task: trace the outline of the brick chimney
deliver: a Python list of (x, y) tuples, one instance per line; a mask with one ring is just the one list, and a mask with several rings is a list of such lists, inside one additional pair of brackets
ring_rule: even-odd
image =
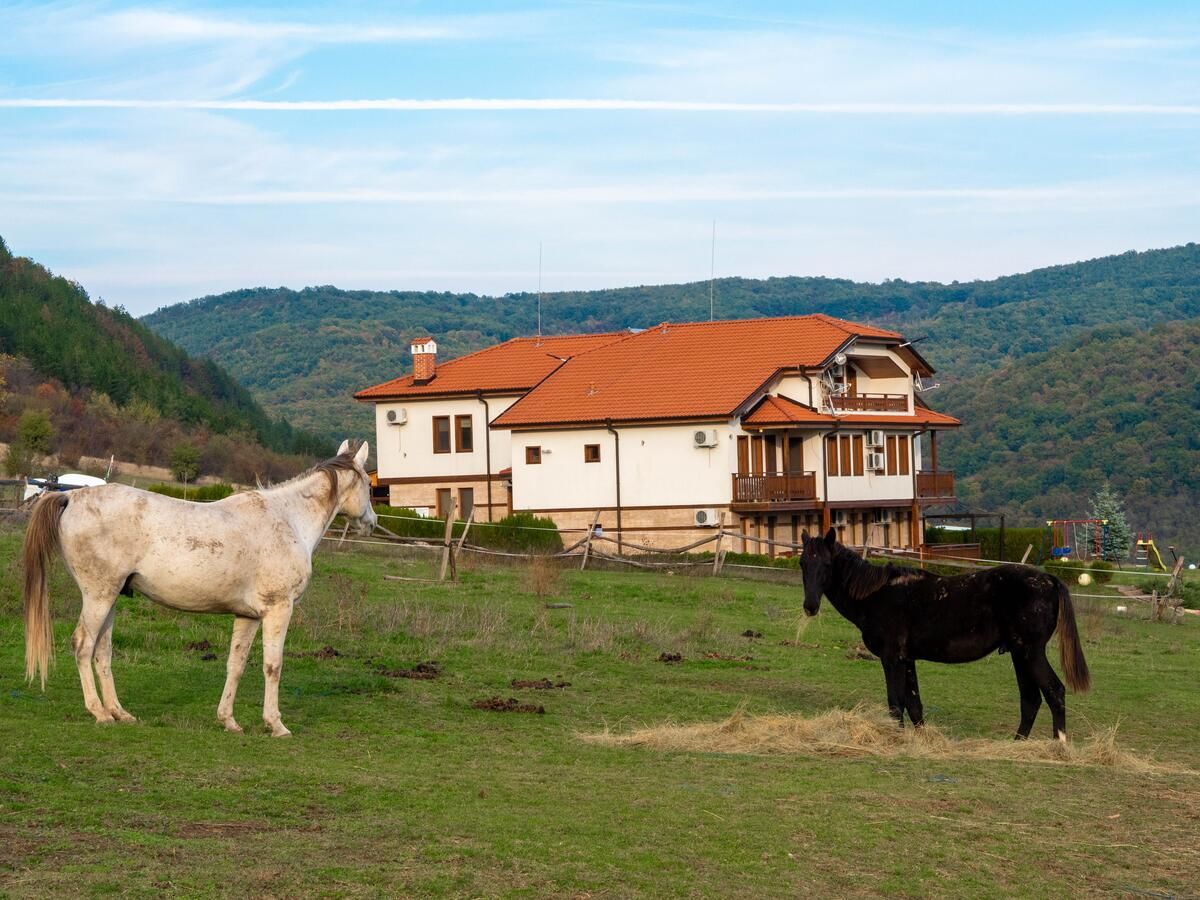
[(436, 372), (436, 363), (437, 345), (432, 337), (427, 336), (412, 340), (410, 348), (413, 356), (413, 364), (414, 382), (418, 384), (426, 384), (434, 379)]

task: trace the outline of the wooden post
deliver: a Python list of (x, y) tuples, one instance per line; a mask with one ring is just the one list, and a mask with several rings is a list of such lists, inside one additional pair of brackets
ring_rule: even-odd
[(721, 550), (721, 546), (724, 535), (725, 512), (723, 510), (719, 518), (718, 533), (715, 546), (713, 565), (713, 576), (718, 575), (720, 568)]
[(450, 565), (451, 577), (453, 581), (457, 581), (457, 559), (461, 553), (474, 516), (475, 509), (473, 506), (464, 525), (463, 531), (455, 546), (451, 556)]
[(443, 552), (438, 581), (445, 581), (452, 552), (452, 534), (456, 504), (455, 498), (451, 496), (446, 515), (446, 521), (443, 546)]
[(348, 531), (349, 525), (349, 519), (345, 523), (336, 548), (341, 549), (343, 545)]
[(595, 514), (586, 536), (580, 569), (581, 571), (585, 569), (590, 553), (595, 528), (601, 514), (599, 508)]
[(1028, 544), (1020, 562), (1023, 566), (1027, 561), (1031, 553), (1033, 548), (1032, 544)]

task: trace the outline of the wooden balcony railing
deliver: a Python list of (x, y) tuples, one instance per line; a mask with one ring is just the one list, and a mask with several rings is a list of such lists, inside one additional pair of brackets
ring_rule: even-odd
[(733, 503), (774, 503), (815, 500), (817, 497), (816, 472), (802, 472), (790, 474), (774, 473), (748, 475), (733, 474)]
[(904, 395), (878, 394), (857, 394), (855, 395), (832, 395), (830, 399), (834, 408), (842, 410), (856, 411), (908, 412), (908, 398)]
[(917, 499), (951, 498), (955, 497), (955, 486), (954, 473), (950, 471), (940, 470), (936, 471), (918, 471), (916, 476)]

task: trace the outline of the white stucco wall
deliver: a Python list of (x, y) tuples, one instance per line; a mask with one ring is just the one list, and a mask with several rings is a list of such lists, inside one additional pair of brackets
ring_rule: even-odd
[[(731, 495), (731, 475), (736, 469), (736, 445), (734, 436), (741, 431), (727, 423), (636, 427), (620, 426), (621, 498), (622, 506), (728, 505)], [(572, 509), (616, 506), (615, 465), (615, 437), (604, 428), (586, 430), (521, 432), (512, 437), (514, 509)], [(711, 448), (694, 448), (693, 431), (715, 428), (718, 433), (718, 446)], [(542, 446), (542, 464), (529, 466), (525, 461), (525, 446)], [(595, 463), (584, 462), (584, 444), (600, 444), (602, 461)]]
[[(487, 441), (484, 405), (476, 398), (457, 399), (401, 400), (376, 403), (376, 455), (380, 478), (419, 477), (435, 477), (484, 474), (487, 469), (485, 451)], [(510, 465), (510, 432), (502, 430), (491, 430), (491, 470), (493, 474)], [(454, 452), (454, 416), (469, 415), (473, 417), (473, 450), (469, 452)], [(433, 453), (433, 420), (434, 416), (449, 416), (451, 420), (451, 453)], [(518, 397), (487, 397), (490, 414), (493, 420), (512, 405)], [(406, 409), (408, 421), (402, 426), (387, 423), (387, 411), (394, 409)]]

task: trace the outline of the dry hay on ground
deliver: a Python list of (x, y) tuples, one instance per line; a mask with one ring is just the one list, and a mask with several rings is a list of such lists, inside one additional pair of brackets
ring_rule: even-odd
[(1119, 768), (1140, 774), (1200, 774), (1158, 763), (1116, 746), (1116, 727), (1102, 730), (1080, 742), (1039, 739), (1021, 741), (986, 739), (954, 739), (928, 724), (919, 729), (899, 728), (883, 708), (861, 705), (849, 710), (832, 710), (810, 718), (799, 715), (746, 715), (740, 707), (724, 722), (686, 725), (667, 724), (639, 729), (625, 734), (606, 732), (580, 735), (584, 741), (610, 746), (635, 747), (657, 750), (744, 754), (789, 754), (843, 757), (903, 757), (919, 759), (1004, 760), (1020, 762)]

